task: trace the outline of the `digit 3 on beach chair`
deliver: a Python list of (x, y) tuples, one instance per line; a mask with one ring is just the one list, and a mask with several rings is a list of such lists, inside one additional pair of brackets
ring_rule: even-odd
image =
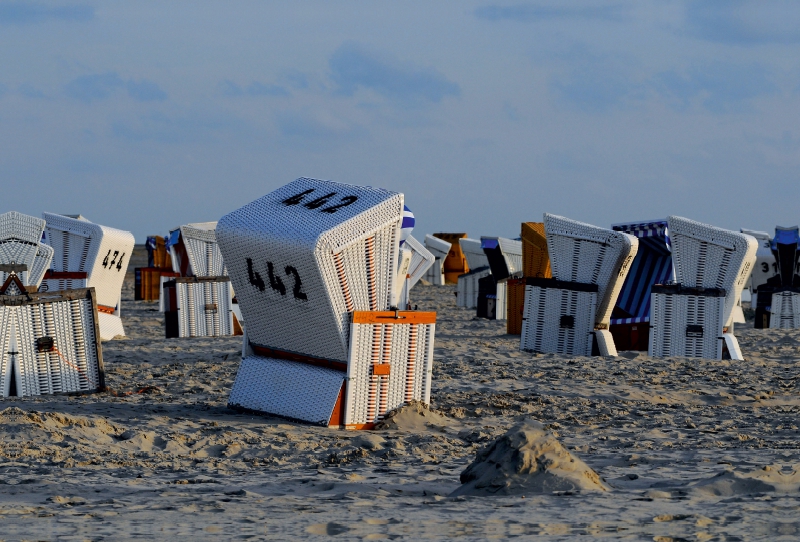
[(435, 312), (389, 311), (394, 289), (404, 195), (376, 188), (301, 178), (223, 217), (217, 225), (217, 237), (246, 322), (242, 361), (229, 398), (230, 407), (275, 415), (316, 424), (352, 428), (371, 428), (386, 412), (412, 400), (429, 403), (435, 320)]
[(751, 299), (751, 307), (755, 310), (754, 328), (759, 329), (768, 328), (770, 324), (768, 310), (771, 303), (771, 294), (759, 297), (759, 291), (762, 286), (769, 287), (767, 283), (771, 278), (775, 282), (773, 278), (779, 275), (775, 256), (771, 250), (772, 236), (766, 232), (741, 228), (740, 232), (754, 237), (758, 243), (756, 254), (756, 261), (746, 286), (749, 291)]
[(670, 283), (674, 281), (674, 275), (671, 250), (666, 219), (613, 224), (611, 229), (635, 236), (639, 239), (639, 247), (618, 297), (611, 317), (610, 328), (617, 349), (647, 351), (649, 342), (651, 292), (653, 285)]
[(481, 245), (489, 263), (491, 273), (478, 280), (478, 295), (476, 311), (478, 317), (492, 319), (503, 320), (507, 319), (507, 280), (521, 275), (522, 267), (522, 245), (520, 241), (499, 237), (481, 237)]
[(667, 219), (677, 285), (653, 286), (650, 316), (650, 336), (649, 355), (655, 357), (680, 356), (698, 358), (719, 359), (726, 357), (739, 360), (743, 359), (736, 339), (733, 334), (733, 315), (754, 263), (757, 247), (756, 239), (748, 235), (715, 227), (677, 216), (671, 216)]
[(555, 215), (544, 214), (544, 227), (553, 278), (527, 278), (521, 339), (521, 350), (572, 355), (616, 355), (616, 349), (608, 327), (612, 309), (638, 248), (638, 239), (627, 234), (586, 224)]
[(167, 338), (223, 336), (241, 334), (240, 317), (237, 304), (233, 302), (233, 293), (225, 264), (216, 237), (216, 221), (183, 225), (170, 233), (168, 250), (174, 274), (180, 274), (177, 278), (163, 273), (161, 280), (160, 304), (165, 314), (165, 334)]
[(46, 223), (44, 242), (54, 249), (51, 267), (53, 278), (63, 277), (67, 279), (81, 280), (79, 274), (86, 273), (85, 286), (95, 288), (99, 321), (100, 337), (105, 340), (112, 339), (116, 336), (125, 334), (120, 316), (121, 290), (135, 241), (133, 235), (129, 232), (93, 223), (80, 216), (75, 218), (52, 213), (42, 213)]
[(491, 274), (489, 266), (489, 262), (481, 246), (481, 241), (477, 239), (461, 238), (458, 241), (467, 263), (469, 271), (459, 276), (457, 280), (456, 303), (458, 307), (470, 309), (476, 309), (478, 304), (479, 280)]

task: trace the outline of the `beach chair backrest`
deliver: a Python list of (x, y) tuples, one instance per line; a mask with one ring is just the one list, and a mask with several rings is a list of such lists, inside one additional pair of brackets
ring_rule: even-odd
[(204, 277), (217, 276), (227, 276), (227, 271), (216, 238), (215, 230), (217, 222), (189, 223), (180, 227), (181, 237), (189, 260), (190, 276)]
[(114, 308), (118, 305), (125, 276), (135, 242), (134, 236), (130, 232), (92, 223), (84, 218), (74, 218), (53, 213), (42, 213), (46, 222), (45, 233), (45, 242), (54, 249), (51, 265), (51, 269), (60, 272), (86, 272), (88, 276), (86, 283), (87, 287), (95, 287), (98, 305)]
[(502, 280), (522, 270), (522, 242), (502, 237), (485, 237), (481, 236), (481, 245), (489, 263), (492, 273), (496, 280)]
[(466, 259), (470, 271), (484, 267), (489, 267), (489, 262), (482, 248), (480, 239), (461, 238), (459, 242), (462, 251)]
[(758, 243), (754, 237), (741, 233), (712, 226), (678, 216), (669, 216), (668, 221), (670, 238), (672, 246), (676, 282), (686, 287), (705, 288), (718, 288), (726, 291), (723, 324), (728, 327), (732, 321), (733, 313), (755, 262)]
[(359, 310), (387, 310), (390, 305), (398, 260), (399, 238), (404, 195), (377, 188), (351, 185), (329, 181), (300, 178), (224, 216), (216, 226), (216, 237), (231, 279), (247, 329), (248, 341), (257, 346), (321, 358), (346, 362), (348, 353), (349, 313)]
[(524, 277), (552, 278), (552, 275), (546, 237), (543, 222), (527, 222), (522, 224), (521, 228), (523, 271)]
[(553, 278), (562, 281), (598, 285), (595, 325), (607, 325), (616, 300), (638, 249), (638, 239), (631, 235), (599, 227), (551, 214), (544, 214), (544, 223)]
[(671, 250), (666, 219), (642, 221), (613, 224), (611, 229), (635, 236), (639, 241), (639, 248), (614, 306), (621, 315), (612, 319), (612, 323), (637, 323), (649, 321), (652, 286), (656, 284), (666, 284), (674, 281), (674, 275)]
[[(45, 220), (13, 211), (0, 214), (0, 264), (11, 264), (24, 265), (27, 269), (16, 274), (24, 285), (38, 284), (35, 280), (31, 282), (31, 272), (35, 265), (40, 243), (45, 226)], [(0, 271), (0, 285), (7, 279), (8, 273)], [(37, 282), (41, 282), (40, 276)]]
[(429, 268), (434, 264), (435, 258), (415, 237), (409, 236), (404, 244), (404, 248), (411, 250), (412, 256), (408, 271), (409, 278), (408, 289), (412, 288), (420, 279), (424, 277)]

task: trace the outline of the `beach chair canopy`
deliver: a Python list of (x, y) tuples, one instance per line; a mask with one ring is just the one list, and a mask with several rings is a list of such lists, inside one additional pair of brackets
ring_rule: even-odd
[(487, 258), (492, 274), (496, 280), (501, 280), (507, 278), (511, 275), (516, 273), (522, 271), (522, 242), (518, 240), (514, 240), (501, 237), (485, 237), (481, 236), (481, 246)]
[(411, 289), (426, 273), (430, 267), (434, 264), (435, 258), (417, 239), (410, 235), (406, 239), (402, 249), (411, 250), (411, 261), (409, 265), (407, 274), (409, 279), (408, 288)]
[(446, 283), (456, 284), (458, 276), (469, 271), (469, 266), (460, 245), (460, 240), (468, 238), (466, 233), (434, 233), (434, 237), (444, 240), (450, 244), (450, 248), (443, 264)]
[[(28, 286), (34, 286), (38, 288), (46, 271), (50, 266), (53, 254), (53, 249), (41, 244), (42, 237), (45, 226), (45, 220), (13, 211), (0, 214), (0, 264), (13, 264), (25, 267), (16, 273), (23, 285)], [(4, 283), (10, 274), (0, 270), (0, 284)]]
[(787, 287), (800, 286), (800, 276), (797, 275), (797, 265), (799, 253), (798, 248), (800, 245), (800, 236), (798, 226), (790, 227), (782, 227), (778, 226), (775, 230), (775, 235), (771, 242), (771, 249), (775, 257), (777, 268), (780, 278), (780, 286)]
[(639, 242), (639, 247), (618, 297), (612, 315), (611, 324), (628, 324), (649, 322), (650, 315), (651, 292), (653, 284), (665, 284), (673, 282), (674, 278), (671, 249), (666, 219), (655, 220), (611, 225), (613, 230), (633, 235)]
[(203, 222), (186, 224), (170, 232), (168, 243), (168, 249), (173, 270), (185, 277), (198, 276), (198, 277), (227, 276), (227, 271), (216, 238), (216, 222)]
[(462, 238), (458, 240), (459, 244), (467, 262), (467, 265), (470, 271), (484, 267), (489, 267), (489, 262), (483, 250), (479, 239)]
[(727, 327), (731, 324), (735, 308), (755, 262), (758, 243), (754, 237), (742, 233), (724, 229), (676, 216), (671, 216), (667, 218), (675, 271), (675, 281), (684, 287), (697, 288), (718, 288), (726, 291), (723, 325)]

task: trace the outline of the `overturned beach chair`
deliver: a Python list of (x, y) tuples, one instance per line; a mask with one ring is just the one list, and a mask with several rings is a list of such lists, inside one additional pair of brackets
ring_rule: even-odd
[(652, 287), (649, 355), (655, 357), (681, 356), (695, 358), (721, 359), (723, 356), (739, 360), (743, 359), (736, 339), (733, 334), (733, 314), (754, 264), (757, 247), (756, 239), (748, 235), (715, 227), (681, 217), (671, 216), (667, 219), (671, 244), (676, 284)]
[(46, 223), (44, 240), (54, 251), (51, 266), (54, 275), (61, 273), (86, 273), (85, 286), (95, 288), (99, 319), (100, 337), (104, 340), (110, 340), (116, 336), (125, 334), (120, 316), (122, 287), (135, 240), (130, 232), (95, 224), (82, 217), (77, 218), (51, 213), (42, 213)]
[(460, 240), (468, 238), (466, 233), (435, 233), (433, 236), (450, 244), (450, 248), (443, 262), (443, 268), (446, 284), (456, 284), (459, 276), (469, 271), (466, 258), (461, 248)]
[[(44, 276), (51, 263), (53, 252), (51, 248), (40, 243), (45, 226), (44, 220), (17, 212), (12, 211), (0, 214), (0, 264), (21, 265), (25, 268), (17, 274), (18, 279), (25, 287), (36, 291), (41, 284)], [(0, 271), (0, 285), (10, 276), (8, 272)]]
[(397, 281), (394, 287), (400, 291), (396, 296), (397, 300), (393, 306), (405, 309), (410, 309), (410, 291), (426, 274), (435, 261), (435, 257), (417, 239), (409, 235), (406, 239), (401, 248), (401, 256), (398, 266)]
[(12, 396), (23, 397), (64, 393), (90, 393), (105, 389), (102, 354), (97, 321), (97, 312), (93, 288), (56, 292), (29, 292), (16, 273), (25, 272), (23, 264), (3, 265), (0, 269), (7, 276), (0, 288), (0, 353), (0, 395), (4, 398)]
[(476, 305), (476, 313), (478, 317), (491, 319), (506, 320), (507, 316), (507, 282), (509, 278), (521, 277), (522, 265), (522, 245), (520, 241), (499, 237), (481, 237), (481, 245), (489, 263), (490, 273), (478, 279), (478, 297)]
[(456, 303), (459, 308), (476, 309), (478, 300), (479, 280), (490, 274), (489, 262), (481, 245), (481, 241), (477, 239), (461, 238), (458, 241), (467, 263), (469, 271), (459, 276), (457, 280)]
[(376, 188), (301, 178), (223, 217), (217, 225), (217, 236), (246, 324), (242, 362), (229, 399), (230, 407), (275, 415), (316, 424), (354, 429), (371, 428), (390, 410), (412, 400), (429, 403), (436, 313), (390, 310), (399, 252), (398, 238), (403, 208), (403, 195)]
[(800, 276), (797, 272), (800, 258), (800, 230), (796, 227), (776, 227), (774, 238), (770, 240), (770, 251), (776, 274), (758, 286), (756, 301), (756, 306), (754, 328), (791, 329), (800, 327)]
[(574, 355), (617, 355), (613, 339), (608, 329), (612, 309), (638, 248), (638, 239), (628, 234), (598, 227), (554, 215), (544, 214), (544, 221), (548, 250), (553, 278), (527, 278), (521, 339), (521, 350)]
[(445, 260), (450, 250), (451, 245), (447, 242), (431, 235), (426, 235), (424, 239), (424, 247), (434, 256), (435, 260), (433, 265), (429, 267), (424, 278), (432, 285), (442, 286), (446, 284), (444, 265)]
[(612, 229), (635, 236), (639, 241), (639, 247), (615, 304), (610, 321), (610, 328), (617, 350), (632, 350), (647, 351), (649, 343), (650, 311), (652, 287), (657, 284), (674, 283), (674, 276), (671, 249), (666, 219), (616, 224), (612, 225)]

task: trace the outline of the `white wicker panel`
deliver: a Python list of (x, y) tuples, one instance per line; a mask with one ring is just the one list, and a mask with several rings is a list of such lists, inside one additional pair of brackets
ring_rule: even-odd
[(447, 257), (451, 248), (451, 244), (448, 242), (429, 234), (424, 237), (424, 245), (426, 249), (438, 259), (443, 259)]
[[(435, 324), (351, 324), (350, 358), (348, 364), (345, 409), (345, 424), (349, 426), (377, 423), (387, 412), (413, 400), (429, 403)], [(391, 366), (389, 375), (373, 375), (372, 367), (379, 364)]]
[[(13, 211), (0, 214), (0, 263), (5, 264), (15, 263), (25, 265), (27, 270), (17, 274), (24, 285), (36, 284), (30, 280), (30, 273), (36, 265), (36, 258), (45, 225), (45, 220)], [(0, 285), (7, 279), (8, 274), (0, 271)]]
[(408, 272), (412, 257), (412, 251), (402, 246), (399, 250), (397, 269), (393, 286), (394, 290), (390, 306), (405, 309), (408, 302)]
[(37, 251), (36, 256), (34, 260), (33, 265), (28, 274), (28, 281), (26, 285), (40, 287), (45, 274), (50, 268), (54, 252), (54, 249), (48, 245), (40, 244)]
[[(650, 338), (648, 353), (651, 357), (683, 356), (693, 358), (722, 359), (722, 333), (725, 302), (725, 297), (714, 297), (660, 293), (651, 293)], [(689, 336), (688, 325), (702, 327), (702, 336)]]
[(481, 246), (481, 241), (476, 239), (462, 238), (458, 240), (467, 262), (470, 271), (476, 269), (489, 266), (488, 258), (486, 256)]
[(412, 251), (412, 259), (408, 269), (409, 279), (409, 289), (411, 289), (419, 280), (425, 276), (427, 272), (434, 264), (435, 259), (434, 255), (430, 252), (417, 240), (413, 236), (409, 236), (404, 243), (404, 247)]
[[(521, 350), (548, 353), (555, 353), (578, 356), (591, 355), (592, 335), (596, 307), (597, 293), (553, 288), (545, 288), (529, 285), (525, 288), (525, 298), (521, 337)], [(573, 316), (574, 324), (572, 328), (561, 327), (561, 316)]]
[(720, 288), (726, 291), (724, 326), (730, 326), (734, 309), (739, 302), (742, 290), (746, 284), (755, 263), (758, 243), (754, 237), (741, 233), (712, 226), (677, 216), (669, 216), (668, 221), (677, 283), (689, 287)]
[(199, 277), (218, 276), (227, 276), (227, 270), (224, 264), (223, 258), (217, 242), (215, 231), (217, 222), (207, 222), (203, 223), (192, 223), (180, 227), (182, 239), (188, 255), (190, 268), (192, 274)]
[(354, 310), (384, 310), (389, 307), (397, 260), (399, 231), (403, 205), (403, 195), (375, 188), (301, 178), (223, 217), (217, 225), (216, 236), (247, 324), (250, 340), (255, 344), (322, 358), (345, 361), (347, 357), (349, 321), (348, 313)]
[(495, 320), (507, 320), (507, 279), (504, 279), (497, 282), (496, 288), (495, 309)]
[[(4, 330), (0, 335), (4, 347), (2, 363), (3, 370), (1, 391), (4, 397), (8, 396), (11, 376), (10, 361), (14, 359), (17, 382), (17, 394), (22, 397), (46, 394), (96, 391), (100, 386), (100, 353), (97, 347), (93, 306), (90, 298), (66, 299), (56, 296), (53, 301), (35, 302), (11, 306), (5, 305), (0, 308), (0, 319)], [(55, 349), (48, 352), (37, 352), (37, 340), (45, 336), (53, 338)], [(12, 350), (16, 355), (8, 355)]]
[(43, 279), (39, 287), (39, 291), (44, 292), (52, 292), (77, 289), (86, 288), (87, 279)]
[(105, 226), (94, 224), (84, 219), (75, 219), (52, 213), (42, 213), (47, 223), (45, 240), (54, 250), (52, 269), (56, 271), (84, 271), (88, 273), (87, 286), (96, 288), (97, 304), (112, 307), (118, 307), (123, 282), (135, 241), (134, 236), (129, 232)]
[(433, 264), (428, 268), (425, 274), (424, 279), (433, 285), (439, 286), (446, 285), (444, 271), (444, 258), (436, 257)]
[(564, 281), (595, 284), (598, 288), (595, 324), (608, 325), (613, 308), (638, 249), (638, 239), (631, 235), (579, 222), (555, 215), (544, 214), (544, 223), (553, 278)]
[(98, 322), (101, 340), (112, 340), (118, 336), (125, 336), (125, 333), (121, 318), (115, 314), (110, 314), (102, 312), (98, 312)]
[(774, 292), (771, 299), (770, 322), (770, 328), (777, 329), (795, 329), (800, 327), (800, 293), (790, 291)]
[(512, 274), (522, 271), (522, 241), (499, 237), (497, 239), (499, 248), (500, 248), (505, 258), (509, 273)]
[[(767, 280), (778, 274), (775, 257), (771, 250), (771, 244), (772, 236), (765, 232), (743, 229), (740, 232), (754, 237), (757, 241), (758, 245), (756, 252), (756, 260), (753, 266), (750, 279), (746, 286), (750, 288), (751, 294), (756, 292), (760, 286), (766, 284)], [(755, 306), (755, 297), (753, 300), (753, 306)]]
[(230, 290), (230, 281), (176, 282), (176, 295), (179, 315), (179, 337), (200, 337), (233, 335), (233, 321)]
[(478, 283), (480, 279), (489, 275), (491, 271), (487, 268), (477, 268), (466, 274), (460, 275), (458, 279), (456, 297), (458, 307), (473, 309), (477, 308), (478, 294)]
[(241, 408), (321, 425), (327, 425), (332, 414), (345, 377), (344, 373), (331, 369), (313, 366), (295, 362), (251, 355), (243, 359), (229, 397), (229, 406)]

